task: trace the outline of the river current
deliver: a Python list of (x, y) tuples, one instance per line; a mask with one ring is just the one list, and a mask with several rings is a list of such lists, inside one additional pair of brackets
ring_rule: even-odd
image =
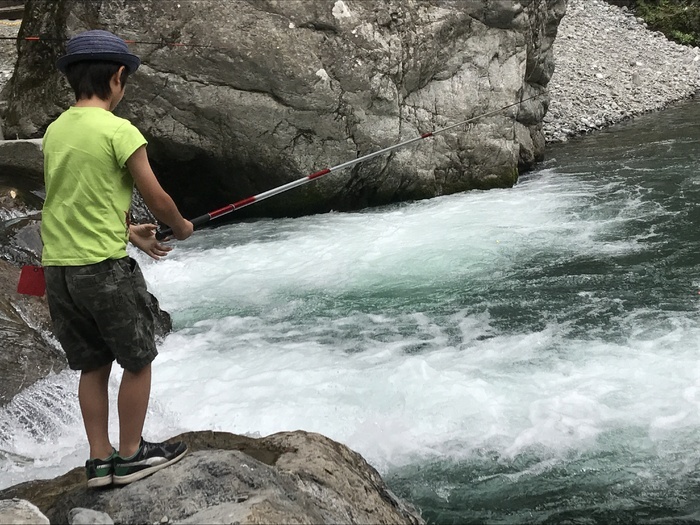
[[(162, 440), (184, 430), (213, 429), (257, 436), (294, 429), (320, 432), (357, 450), (378, 470), (396, 493), (418, 506), (429, 523), (700, 523), (700, 259), (700, 212), (700, 101), (691, 101), (565, 144), (549, 146), (546, 161), (511, 189), (472, 192), (352, 213), (333, 213), (293, 219), (258, 220), (204, 230), (176, 246), (171, 255), (157, 264), (137, 254), (150, 288), (173, 317), (175, 331), (161, 343), (154, 367), (153, 397), (144, 437)], [(83, 463), (87, 453), (77, 401), (75, 375), (64, 371), (23, 392), (0, 413), (0, 488), (38, 477), (52, 477)], [(112, 390), (116, 394), (119, 373), (113, 373)], [(116, 439), (116, 420), (109, 425)]]

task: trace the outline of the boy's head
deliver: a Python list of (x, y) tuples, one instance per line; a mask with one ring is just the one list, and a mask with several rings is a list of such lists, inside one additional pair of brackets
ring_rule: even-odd
[(140, 65), (139, 57), (129, 52), (126, 42), (110, 32), (101, 30), (91, 30), (78, 34), (69, 40), (66, 47), (66, 54), (57, 60), (57, 68), (65, 74), (78, 100), (96, 96), (103, 100), (107, 100), (111, 94), (110, 81), (123, 65), (124, 68), (119, 78), (119, 83), (123, 89), (129, 75), (135, 71)]

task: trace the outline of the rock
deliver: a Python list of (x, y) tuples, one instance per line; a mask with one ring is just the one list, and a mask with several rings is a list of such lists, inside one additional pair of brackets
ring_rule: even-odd
[[(7, 136), (38, 137), (53, 118), (72, 103), (72, 95), (53, 64), (63, 52), (62, 39), (97, 25), (146, 44), (134, 44), (134, 51), (142, 57), (143, 65), (128, 83), (127, 95), (116, 112), (131, 119), (150, 138), (149, 151), (161, 183), (190, 218), (326, 168), (456, 122), (479, 116), (536, 95), (511, 111), (475, 120), (469, 130), (442, 135), (421, 146), (415, 146), (354, 167), (236, 213), (279, 216), (358, 208), (479, 188), (512, 186), (520, 169), (543, 156), (542, 116), (549, 101), (544, 91), (553, 71), (552, 44), (566, 7), (566, 0), (530, 0), (518, 3), (477, 0), (466, 2), (406, 2), (402, 0), (312, 0), (288, 2), (213, 0), (203, 9), (191, 2), (134, 3), (118, 10), (111, 1), (28, 0), (22, 34), (40, 34), (56, 40), (20, 42), (17, 66), (3, 95), (8, 101), (4, 131)], [(192, 44), (172, 47), (161, 42)], [(516, 140), (530, 134), (525, 144)]]
[(157, 298), (149, 292), (148, 294), (151, 300), (149, 307), (155, 319), (155, 335), (157, 340), (163, 338), (172, 331), (172, 320), (169, 313), (161, 309)]
[(82, 467), (53, 480), (28, 482), (0, 491), (0, 498), (21, 497), (31, 501), (46, 513), (52, 523), (67, 522), (72, 508), (81, 507), (108, 514), (116, 523), (157, 523), (165, 518), (172, 523), (362, 523), (370, 524), (387, 523), (424, 524), (417, 510), (394, 495), (386, 486), (379, 475), (362, 457), (345, 446), (318, 434), (297, 431), (280, 433), (257, 439), (220, 432), (191, 432), (173, 439), (186, 440), (191, 451), (181, 461), (144, 479), (118, 489), (87, 490)]
[(16, 265), (36, 264), (40, 261), (42, 248), (39, 232), (40, 210), (42, 206), (44, 194), (43, 183), (43, 156), (40, 146), (41, 140), (24, 140), (4, 141), (0, 140), (0, 258), (11, 262)]
[(43, 154), (41, 148), (41, 139), (28, 139), (26, 140), (0, 140), (0, 172), (5, 176), (10, 173), (21, 171), (27, 180), (27, 183), (35, 186), (43, 184)]
[[(31, 209), (24, 209), (20, 211), (20, 215), (13, 217), (13, 212), (17, 212), (16, 208), (6, 208), (0, 208), (0, 216), (7, 215), (11, 218), (0, 221), (0, 258), (10, 262), (16, 266), (29, 265), (38, 265), (41, 260), (42, 244), (40, 234), (40, 227), (41, 213)], [(5, 191), (0, 185), (0, 205), (2, 205), (2, 195)]]
[(0, 355), (0, 406), (7, 404), (16, 394), (52, 372), (57, 372), (66, 368), (67, 364), (64, 354), (51, 335), (51, 323), (45, 298), (21, 295), (16, 292), (20, 270), (8, 263), (0, 260), (0, 340), (2, 340), (2, 351)]
[(0, 500), (0, 523), (7, 525), (49, 525), (49, 520), (36, 506), (25, 500), (15, 498), (7, 500)]
[(74, 508), (69, 512), (68, 521), (69, 525), (112, 525), (115, 523), (108, 514), (90, 509), (80, 508)]

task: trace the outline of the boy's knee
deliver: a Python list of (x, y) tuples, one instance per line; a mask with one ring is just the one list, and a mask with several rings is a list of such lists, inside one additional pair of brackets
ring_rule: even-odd
[(97, 366), (92, 366), (81, 369), (81, 375), (91, 374), (96, 375), (105, 375), (109, 376), (112, 366), (112, 360), (109, 363)]
[(124, 371), (135, 375), (139, 375), (150, 370), (153, 358), (151, 360), (145, 363), (138, 362), (121, 364)]

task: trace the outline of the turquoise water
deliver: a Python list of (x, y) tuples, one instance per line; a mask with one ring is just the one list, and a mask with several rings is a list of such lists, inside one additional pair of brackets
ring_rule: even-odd
[[(360, 452), (401, 496), (417, 504), (430, 523), (700, 523), (698, 436), (700, 432), (700, 349), (697, 202), (700, 197), (698, 102), (691, 102), (549, 150), (548, 160), (510, 189), (472, 192), (355, 213), (333, 213), (304, 218), (251, 221), (198, 232), (158, 264), (139, 257), (150, 287), (173, 317), (176, 330), (162, 342), (154, 370), (153, 400), (145, 437), (160, 440), (183, 430), (212, 429), (255, 435), (299, 429), (324, 433)], [(53, 376), (0, 413), (0, 486), (59, 473), (84, 461), (85, 449), (71, 374)], [(69, 394), (51, 398), (58, 387)], [(44, 409), (44, 418), (27, 417)]]
[[(547, 198), (565, 200), (555, 230), (532, 227), (533, 248), (518, 255), (519, 268), (483, 285), (484, 291), (466, 299), (471, 308), (488, 310), (499, 333), (530, 335), (553, 329), (558, 333), (525, 362), (494, 366), (491, 372), (512, 378), (531, 373), (532, 384), (525, 393), (532, 401), (522, 403), (524, 378), (512, 396), (522, 409), (524, 446), (513, 449), (518, 440), (501, 439), (459, 452), (459, 458), (436, 458), (391, 470), (387, 480), (399, 493), (421, 506), (428, 521), (437, 523), (700, 523), (699, 380), (698, 286), (700, 163), (698, 159), (700, 103), (690, 102), (659, 114), (646, 116), (611, 130), (551, 148), (545, 167), (526, 178), (514, 192), (553, 177), (557, 182), (546, 185)], [(543, 385), (540, 378), (548, 371), (552, 376)], [(529, 393), (529, 388), (540, 389), (539, 395)]]

